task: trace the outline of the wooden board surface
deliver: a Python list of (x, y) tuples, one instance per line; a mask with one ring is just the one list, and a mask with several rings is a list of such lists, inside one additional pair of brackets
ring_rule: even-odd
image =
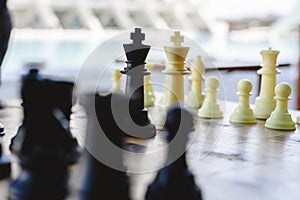
[[(299, 171), (300, 163), (300, 126), (294, 131), (277, 131), (268, 129), (264, 127), (264, 121), (259, 121), (254, 125), (246, 125), (230, 124), (228, 121), (229, 115), (235, 107), (235, 103), (225, 102), (221, 102), (221, 106), (225, 112), (225, 118), (220, 120), (209, 120), (199, 119), (196, 129), (191, 135), (191, 139), (188, 148), (188, 162), (203, 193), (204, 199), (209, 200), (221, 200), (225, 199), (238, 200), (263, 200), (270, 199), (275, 200), (279, 199), (298, 200), (300, 195), (300, 175)], [(155, 138), (147, 140), (127, 139), (127, 145), (128, 153), (125, 153), (125, 162), (128, 167), (131, 180), (131, 192), (134, 199), (143, 199), (144, 194), (147, 186), (154, 178), (156, 171), (148, 169), (158, 168), (164, 163), (166, 144), (164, 141), (165, 132), (159, 132)], [(0, 122), (5, 126), (6, 134), (2, 139), (4, 147), (4, 152), (12, 158), (13, 162), (13, 178), (17, 177), (19, 172), (16, 158), (11, 155), (8, 150), (8, 146), (11, 138), (15, 135), (22, 119), (22, 110), (19, 100), (5, 102), (7, 107), (0, 111)], [(77, 105), (74, 108), (74, 113), (71, 124), (73, 133), (79, 138), (79, 142), (83, 143), (85, 136), (85, 114), (81, 106)], [(73, 168), (70, 184), (73, 189), (72, 193), (68, 199), (76, 199), (76, 189), (80, 186), (77, 177), (80, 172), (80, 165)], [(10, 180), (0, 181), (0, 200), (5, 199), (7, 193)], [(292, 111), (294, 120), (299, 111)], [(165, 153), (154, 154), (154, 158), (151, 152), (161, 151)], [(133, 173), (144, 169), (148, 171), (144, 173)]]

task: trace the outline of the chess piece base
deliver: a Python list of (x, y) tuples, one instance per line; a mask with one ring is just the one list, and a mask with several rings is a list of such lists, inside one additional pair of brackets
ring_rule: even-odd
[(276, 105), (276, 101), (273, 99), (262, 99), (258, 97), (256, 99), (254, 110), (254, 114), (257, 119), (268, 119), (273, 110), (275, 109)]
[(290, 113), (283, 113), (273, 112), (270, 117), (266, 120), (265, 127), (270, 128), (268, 129), (283, 130), (295, 130), (296, 128), (294, 121), (293, 121)]
[(11, 172), (11, 163), (8, 157), (4, 156), (1, 156), (0, 154), (0, 180), (3, 179), (8, 178), (10, 176)]
[(232, 115), (230, 117), (230, 122), (235, 123), (250, 124), (254, 124), (256, 123), (256, 119), (251, 108), (239, 108), (237, 107), (234, 111)]
[(196, 97), (196, 95), (192, 92), (190, 91), (188, 94), (187, 98), (185, 102), (186, 105), (191, 108), (199, 109), (202, 105), (204, 99), (204, 95), (202, 95), (198, 97)]
[(220, 109), (219, 105), (213, 105), (215, 106), (210, 106), (207, 108), (201, 107), (198, 112), (198, 116), (203, 118), (214, 119), (218, 119), (223, 118), (223, 114), (220, 110)]
[(50, 167), (44, 167), (40, 168), (36, 166), (37, 168), (31, 171), (27, 170), (23, 171), (19, 179), (15, 180), (11, 185), (10, 192), (10, 198), (8, 199), (15, 200), (31, 200), (35, 199), (56, 200), (64, 200), (68, 192), (67, 184), (68, 176), (65, 168), (58, 171)]

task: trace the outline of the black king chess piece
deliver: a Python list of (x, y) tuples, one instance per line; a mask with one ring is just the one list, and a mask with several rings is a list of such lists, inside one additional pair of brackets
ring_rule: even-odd
[(53, 200), (59, 200), (64, 199), (68, 192), (67, 183), (69, 174), (68, 167), (76, 162), (79, 156), (79, 151), (77, 141), (71, 134), (69, 123), (71, 113), (72, 101), (72, 93), (74, 84), (70, 82), (57, 81), (46, 79), (39, 75), (37, 69), (31, 69), (28, 75), (24, 76), (22, 86), (21, 93), (23, 101), (23, 109), (24, 115), (23, 122), (18, 131), (16, 137), (12, 140), (11, 149), (19, 158), (20, 163), (23, 169), (19, 178), (12, 182), (10, 192), (10, 200), (38, 200), (42, 199)]
[(132, 119), (134, 123), (143, 128), (139, 129), (131, 129), (130, 131), (132, 136), (147, 138), (155, 136), (156, 132), (155, 126), (149, 122), (147, 111), (144, 108), (144, 76), (151, 74), (144, 68), (146, 58), (150, 49), (150, 45), (145, 45), (141, 43), (145, 38), (145, 34), (141, 32), (141, 28), (135, 28), (135, 32), (131, 33), (130, 38), (134, 42), (127, 44), (123, 44), (127, 59), (127, 66), (120, 72), (127, 75), (125, 95), (130, 98), (129, 105), (129, 111)]
[[(122, 119), (124, 118), (123, 107), (127, 105), (128, 101), (126, 96), (117, 94), (110, 94), (103, 96), (97, 94), (95, 95), (88, 95), (84, 97), (83, 102), (87, 114), (88, 120), (86, 138), (85, 162), (81, 163), (85, 171), (80, 191), (80, 200), (116, 199), (121, 200), (130, 200), (129, 189), (129, 183), (126, 169), (123, 164), (123, 156), (122, 151), (123, 143), (123, 139), (126, 134), (121, 128)], [(112, 107), (118, 111), (117, 116), (115, 114)], [(115, 117), (120, 117), (117, 121)]]
[[(169, 143), (169, 147), (167, 164), (169, 165), (159, 170), (156, 179), (148, 186), (148, 190), (146, 193), (146, 200), (175, 200), (179, 199), (192, 200), (201, 200), (202, 198), (201, 192), (199, 188), (195, 183), (193, 175), (189, 169), (186, 160), (186, 145), (188, 138), (188, 133), (192, 130), (194, 125), (193, 120), (193, 115), (186, 110), (179, 107), (180, 106), (175, 106), (168, 111), (165, 125), (168, 132), (167, 141), (171, 143)], [(182, 154), (178, 159), (177, 157), (181, 154)]]

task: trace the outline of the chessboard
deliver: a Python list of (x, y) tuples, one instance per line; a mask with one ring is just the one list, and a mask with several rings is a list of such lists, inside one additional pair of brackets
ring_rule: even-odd
[[(255, 125), (235, 124), (229, 123), (229, 116), (237, 103), (224, 101), (220, 103), (225, 107), (224, 119), (197, 119), (196, 129), (191, 134), (193, 139), (188, 148), (188, 163), (195, 177), (196, 184), (200, 186), (203, 198), (208, 200), (229, 199), (236, 200), (243, 199), (247, 200), (260, 199), (297, 199), (300, 193), (298, 187), (300, 184), (300, 176), (297, 172), (300, 164), (299, 153), (300, 132), (298, 126), (295, 131), (282, 131), (267, 129), (264, 125), (265, 121), (259, 119)], [(143, 173), (135, 173), (133, 172), (153, 167), (159, 169), (165, 158), (165, 154), (160, 154), (155, 157), (147, 157), (147, 152), (151, 152), (158, 151), (166, 146), (165, 139), (165, 131), (159, 131), (154, 138), (146, 139), (142, 139), (126, 138), (126, 148), (128, 152), (124, 154), (126, 164), (128, 168), (130, 180), (130, 189), (133, 199), (144, 199), (144, 195), (146, 191), (148, 184), (152, 182), (157, 171), (146, 171)], [(0, 111), (0, 120), (5, 127), (6, 135), (1, 138), (3, 145), (4, 154), (9, 156), (12, 161), (12, 178), (0, 181), (0, 199), (5, 199), (8, 193), (11, 180), (17, 178), (20, 173), (17, 159), (12, 155), (8, 149), (11, 139), (17, 132), (22, 120), (22, 109), (20, 100), (11, 100), (5, 102), (6, 108)], [(72, 116), (71, 125), (72, 132), (81, 142), (85, 136), (85, 127), (86, 115), (82, 107), (76, 103)], [(78, 164), (72, 167), (70, 183), (72, 189), (69, 199), (77, 199), (77, 188), (81, 183), (77, 181), (82, 173)], [(291, 111), (293, 118), (300, 114), (300, 111)], [(135, 156), (130, 153), (142, 153), (146, 156)]]

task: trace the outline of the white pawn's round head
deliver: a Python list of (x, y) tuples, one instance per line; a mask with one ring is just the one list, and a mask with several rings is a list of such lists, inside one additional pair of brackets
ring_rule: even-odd
[(252, 88), (252, 84), (249, 80), (245, 79), (241, 80), (238, 83), (238, 94), (241, 95), (250, 95), (251, 93)]
[(282, 83), (277, 84), (275, 88), (276, 99), (281, 100), (288, 100), (289, 98), (290, 93), (291, 95), (291, 88), (289, 84), (285, 82), (280, 82)]
[(216, 91), (218, 89), (219, 85), (219, 81), (217, 77), (213, 76), (209, 77), (206, 79), (206, 87), (208, 91)]

